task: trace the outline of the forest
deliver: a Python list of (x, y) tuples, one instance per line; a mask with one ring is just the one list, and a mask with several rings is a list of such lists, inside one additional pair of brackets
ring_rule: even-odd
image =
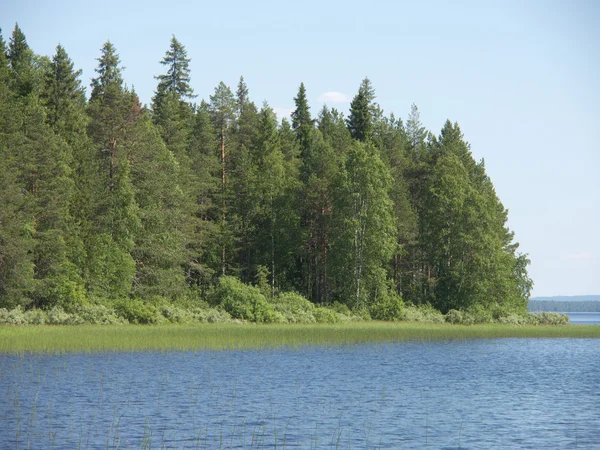
[(87, 92), (75, 64), (60, 44), (51, 58), (34, 53), (21, 29), (16, 25), (9, 39), (0, 38), (0, 309), (43, 312), (58, 307), (67, 312), (98, 304), (142, 319), (148, 305), (215, 308), (243, 321), (282, 321), (270, 305), (278, 299), (291, 299), (324, 312), (336, 310), (381, 320), (401, 319), (404, 305), (447, 311), (484, 311), (495, 318), (526, 313), (532, 282), (527, 273), (528, 262), (506, 224), (508, 215), (485, 171), (484, 161), (475, 161), (458, 124), (447, 120), (437, 135), (422, 125), (417, 106), (412, 105), (406, 120), (383, 112), (376, 101), (375, 88), (367, 77), (360, 84), (347, 114), (327, 106), (311, 112), (305, 85), (300, 82), (291, 119), (278, 119), (269, 104), (256, 105), (242, 76), (234, 89), (221, 82), (207, 100), (195, 96), (186, 47), (173, 36), (161, 62), (165, 72), (152, 75), (158, 82), (150, 105), (142, 105), (133, 88), (127, 86), (117, 49), (108, 40), (98, 52), (96, 73)]

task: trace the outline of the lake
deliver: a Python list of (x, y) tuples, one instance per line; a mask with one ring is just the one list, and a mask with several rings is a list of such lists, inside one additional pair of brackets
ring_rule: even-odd
[(600, 312), (565, 312), (560, 314), (566, 314), (569, 316), (569, 320), (570, 324), (585, 325), (591, 325), (600, 324)]
[(478, 339), (462, 341), (413, 342), (331, 347), (307, 347), (296, 350), (226, 351), (0, 356), (0, 448), (191, 448), (394, 448), (560, 448), (597, 449), (600, 442), (600, 341), (591, 339)]

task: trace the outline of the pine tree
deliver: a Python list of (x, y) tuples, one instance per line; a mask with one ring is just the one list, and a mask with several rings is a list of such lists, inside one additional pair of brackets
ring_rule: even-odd
[(228, 142), (231, 128), (234, 119), (235, 105), (235, 101), (232, 93), (229, 87), (222, 82), (216, 87), (214, 93), (210, 98), (209, 110), (211, 114), (213, 125), (217, 133), (220, 152), (221, 176), (221, 188), (220, 199), (221, 215), (221, 264), (220, 271), (222, 275), (226, 275), (228, 264), (227, 253), (227, 248), (233, 245), (231, 233), (227, 226), (227, 201), (228, 193), (229, 149)]

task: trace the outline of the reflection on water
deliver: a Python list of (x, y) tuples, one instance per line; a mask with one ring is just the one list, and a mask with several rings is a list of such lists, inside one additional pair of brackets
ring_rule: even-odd
[(600, 341), (584, 339), (507, 339), (391, 344), (291, 350), (203, 352), (74, 354), (54, 356), (0, 356), (0, 448), (7, 448), (238, 448), (515, 448), (598, 448), (600, 437)]

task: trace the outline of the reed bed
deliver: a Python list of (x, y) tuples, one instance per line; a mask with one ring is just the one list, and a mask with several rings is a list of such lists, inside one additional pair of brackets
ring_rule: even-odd
[(186, 351), (278, 348), (282, 347), (297, 348), (304, 346), (350, 345), (354, 344), (378, 342), (412, 341), (511, 338), (600, 338), (600, 325), (588, 326), (523, 326), (492, 324), (464, 326), (460, 325), (395, 322), (357, 322), (338, 324), (267, 325), (261, 324), (210, 324), (149, 326), (135, 325), (107, 326), (92, 325), (70, 326), (0, 326), (0, 353), (15, 354), (28, 352), (37, 353), (92, 352), (117, 351)]

